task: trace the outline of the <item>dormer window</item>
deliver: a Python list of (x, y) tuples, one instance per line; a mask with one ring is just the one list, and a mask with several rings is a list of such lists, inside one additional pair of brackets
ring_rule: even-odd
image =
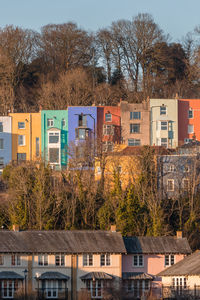
[(76, 139), (83, 140), (87, 139), (88, 137), (89, 139), (90, 133), (90, 129), (86, 128), (78, 128), (74, 129), (76, 130)]
[(47, 119), (47, 126), (49, 127), (53, 127), (54, 125), (54, 120), (52, 119)]

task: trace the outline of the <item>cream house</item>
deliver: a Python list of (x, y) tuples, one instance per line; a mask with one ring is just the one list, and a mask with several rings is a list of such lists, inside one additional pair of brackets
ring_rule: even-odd
[(119, 287), (120, 278), (122, 277), (122, 254), (126, 252), (121, 234), (113, 231), (18, 231), (16, 227), (14, 231), (0, 230), (0, 288), (1, 298), (8, 298), (27, 297), (31, 295), (36, 299), (66, 299), (77, 300), (82, 298), (86, 294), (87, 299), (103, 299), (110, 289), (114, 289)]
[(163, 294), (163, 298), (177, 299), (180, 295), (186, 299), (200, 299), (200, 251), (196, 251), (196, 252), (187, 257), (180, 261), (176, 264), (159, 273), (158, 276), (162, 276)]

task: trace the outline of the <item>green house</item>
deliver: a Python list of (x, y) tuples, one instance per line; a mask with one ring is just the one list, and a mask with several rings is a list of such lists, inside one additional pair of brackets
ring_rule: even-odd
[(41, 129), (42, 149), (43, 158), (46, 163), (50, 164), (51, 167), (56, 170), (61, 170), (67, 168), (67, 156), (68, 134), (68, 110), (41, 110)]

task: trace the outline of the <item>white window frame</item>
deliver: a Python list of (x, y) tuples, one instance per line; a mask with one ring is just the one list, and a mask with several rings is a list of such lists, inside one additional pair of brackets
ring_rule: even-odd
[[(18, 129), (23, 130), (25, 129), (25, 122), (18, 122)], [(23, 124), (23, 125), (22, 124)], [(21, 126), (22, 125), (22, 126)]]
[[(0, 296), (4, 299), (12, 299), (14, 298), (15, 282), (14, 280), (4, 280), (6, 279), (3, 280), (0, 282), (1, 286), (1, 294)], [(5, 295), (4, 281), (5, 282), (7, 283), (6, 292), (7, 295)], [(11, 282), (11, 287), (10, 285)], [(10, 293), (11, 291), (11, 295)]]
[[(91, 280), (87, 283), (86, 283), (88, 291), (89, 290), (91, 295), (91, 299), (102, 299), (103, 297), (104, 280)], [(99, 292), (100, 290), (100, 294)]]
[(131, 111), (130, 114), (130, 120), (141, 120), (141, 111)]
[[(188, 113), (188, 119), (193, 119), (194, 117), (194, 110), (191, 108), (189, 108)], [(191, 116), (190, 114), (191, 112)]]
[[(144, 267), (144, 256), (141, 254), (135, 254), (137, 255), (133, 255), (132, 260), (132, 266), (135, 267), (139, 268)], [(141, 258), (142, 260), (142, 265), (141, 262)]]
[[(56, 130), (57, 131), (48, 131), (48, 162), (52, 165), (60, 165), (61, 161), (61, 147), (60, 143), (61, 137), (60, 131)], [(58, 149), (59, 153), (59, 158), (58, 162), (51, 162), (50, 159), (50, 149), (56, 149), (54, 148)], [(56, 143), (49, 143), (49, 139), (50, 135), (54, 135), (59, 136), (58, 142)]]
[(132, 138), (133, 139), (128, 139), (128, 146), (131, 146), (129, 147), (134, 146), (140, 146), (141, 144), (141, 140), (140, 139), (136, 139)]
[[(175, 264), (175, 255), (173, 254), (167, 254), (166, 253), (165, 258), (164, 266), (167, 267), (171, 266)], [(168, 260), (168, 264), (167, 262)]]
[(188, 127), (188, 134), (193, 134), (194, 132), (194, 125), (193, 124), (189, 124)]
[(114, 135), (114, 127), (115, 126), (111, 125), (104, 124), (103, 127), (103, 135), (108, 135), (109, 136)]
[(166, 121), (160, 121), (160, 125), (161, 131), (167, 131), (168, 129), (168, 122)]
[[(105, 122), (112, 122), (112, 114), (110, 113), (105, 113)], [(110, 116), (109, 117), (109, 118), (106, 117)]]
[[(130, 123), (130, 134), (140, 134), (141, 132), (141, 124), (139, 123)], [(135, 131), (136, 127), (138, 131)], [(135, 130), (134, 128), (135, 125)]]
[(21, 256), (20, 255), (12, 254), (11, 257), (11, 266), (20, 266), (21, 264)]
[[(26, 142), (25, 135), (18, 135), (18, 146), (25, 146), (26, 144)], [(21, 138), (22, 136), (22, 141), (23, 139), (22, 143), (23, 142), (22, 144), (20, 140)]]
[(3, 122), (0, 122), (0, 133), (4, 132), (3, 131)]
[(160, 105), (160, 115), (166, 115), (167, 113), (167, 106), (166, 105), (162, 105), (161, 107)]
[(172, 280), (172, 287), (175, 289), (187, 289), (187, 278), (183, 276), (175, 276), (177, 277), (173, 277)]
[(100, 257), (100, 266), (111, 266), (111, 257), (110, 253), (106, 253), (108, 254), (101, 254)]
[(174, 164), (170, 164), (168, 167), (168, 172), (170, 173), (175, 171), (175, 165)]
[(0, 144), (0, 146), (2, 142), (2, 147), (0, 147), (0, 150), (4, 150), (4, 139), (2, 138), (0, 138), (0, 142), (1, 140)]
[(38, 265), (39, 267), (42, 266), (40, 267), (47, 266), (49, 265), (49, 259), (48, 254), (39, 254), (38, 257)]
[(49, 127), (53, 127), (54, 125), (54, 119), (50, 118), (48, 118), (47, 121), (47, 126)]
[[(174, 191), (174, 179), (168, 179), (167, 182), (167, 191), (172, 192)], [(170, 181), (173, 187), (172, 189), (169, 189), (169, 184), (168, 184)]]
[(112, 152), (113, 151), (113, 147), (114, 145), (112, 141), (105, 141), (104, 143), (103, 141), (102, 148), (103, 148), (103, 152)]
[[(65, 266), (65, 255), (63, 254), (56, 254), (55, 257), (55, 266), (57, 267), (61, 266)], [(57, 260), (58, 257), (58, 262)]]
[[(168, 138), (160, 138), (160, 144), (163, 148), (164, 147), (168, 148)], [(163, 142), (163, 140), (164, 139), (167, 141)]]
[(49, 298), (51, 299), (56, 298), (54, 299), (58, 298), (58, 281), (54, 280), (46, 280), (45, 282), (45, 286), (46, 298), (49, 299)]
[(93, 260), (93, 254), (89, 253), (90, 254), (83, 254), (83, 267), (89, 266), (93, 266), (94, 261)]

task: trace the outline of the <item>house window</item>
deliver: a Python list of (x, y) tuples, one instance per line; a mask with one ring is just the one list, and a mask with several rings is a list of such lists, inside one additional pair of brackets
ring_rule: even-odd
[(163, 105), (164, 106), (160, 106), (160, 115), (166, 115), (167, 111), (167, 107)]
[(173, 288), (181, 291), (182, 289), (186, 289), (187, 287), (187, 279), (184, 277), (173, 277), (172, 280), (172, 286)]
[(50, 298), (50, 299), (54, 298), (58, 298), (58, 282), (60, 281), (52, 280), (47, 280), (44, 282), (44, 286), (46, 298)]
[(137, 111), (133, 111), (135, 112), (130, 112), (130, 120), (140, 120), (141, 118), (141, 112)]
[(164, 121), (161, 121), (161, 130), (167, 130), (168, 128), (168, 122)]
[(103, 135), (113, 135), (114, 133), (114, 126), (112, 125), (104, 125), (103, 128)]
[(66, 126), (66, 122), (65, 119), (62, 119), (62, 127), (65, 127)]
[(36, 142), (35, 140), (36, 144), (36, 156), (37, 158), (40, 154), (40, 141), (39, 137), (36, 137)]
[(83, 266), (93, 266), (93, 255), (91, 254), (84, 254), (83, 257)]
[(174, 264), (175, 263), (175, 259), (174, 255), (170, 254), (172, 255), (165, 255), (165, 266), (170, 266)]
[(168, 172), (174, 172), (175, 170), (175, 166), (172, 164), (168, 166)]
[(103, 146), (103, 152), (112, 152), (113, 150), (113, 142), (109, 141), (105, 141), (107, 142), (103, 142), (102, 148)]
[(17, 161), (26, 161), (26, 153), (17, 153)]
[(128, 146), (140, 146), (141, 144), (141, 140), (139, 139), (128, 139)]
[(47, 119), (47, 126), (49, 127), (53, 127), (54, 125), (54, 120), (52, 119)]
[(4, 265), (4, 256), (2, 255), (0, 255), (0, 265)]
[(101, 174), (101, 167), (98, 166), (97, 169), (97, 174)]
[(4, 139), (1, 138), (0, 141), (0, 150), (3, 150), (4, 148)]
[(90, 129), (81, 128), (77, 128), (75, 129), (76, 135), (76, 139), (85, 140), (85, 139), (90, 137)]
[(20, 146), (24, 146), (25, 144), (25, 135), (18, 135), (18, 145)]
[(188, 111), (188, 117), (189, 119), (193, 118), (193, 109), (191, 107)]
[(86, 127), (87, 125), (87, 116), (82, 114), (81, 113), (78, 117), (78, 126), (81, 127)]
[(3, 122), (0, 122), (0, 132), (3, 132)]
[(190, 134), (194, 133), (194, 125), (189, 124), (188, 127), (188, 134)]
[(146, 291), (150, 289), (150, 281), (148, 280), (128, 280), (127, 283), (127, 291), (133, 293), (134, 299), (136, 298), (140, 298)]
[(168, 179), (167, 182), (167, 191), (174, 191), (174, 179)]
[(58, 266), (64, 266), (65, 264), (65, 256), (60, 254), (61, 255), (55, 255), (55, 265)]
[(134, 255), (133, 258), (133, 266), (136, 267), (143, 267), (143, 255)]
[(48, 255), (44, 254), (46, 255), (38, 255), (38, 265), (41, 266), (47, 266), (48, 264)]
[(189, 179), (183, 179), (182, 184), (184, 190), (187, 191), (188, 191), (189, 187)]
[(101, 263), (101, 266), (110, 266), (111, 264), (110, 254), (101, 254), (100, 258), (101, 262), (100, 260)]
[(60, 137), (60, 133), (58, 132), (49, 132), (49, 144), (55, 144), (59, 143)]
[(4, 280), (0, 281), (0, 286), (1, 296), (3, 299), (6, 298), (12, 298), (13, 300), (14, 296), (14, 291), (18, 289), (17, 282), (18, 281), (10, 280)]
[(55, 164), (59, 164), (60, 160), (60, 149), (58, 148), (49, 148), (49, 162)]
[(100, 280), (87, 280), (86, 283), (87, 290), (90, 291), (91, 295), (91, 299), (101, 299), (103, 296), (103, 288), (106, 287), (106, 281)]
[(25, 129), (25, 122), (18, 122), (18, 129)]
[(167, 149), (168, 145), (168, 139), (166, 138), (161, 138), (161, 146), (166, 147)]
[(0, 170), (2, 170), (4, 166), (4, 157), (0, 157)]
[(21, 259), (20, 255), (11, 255), (11, 265), (13, 266), (17, 266), (21, 265)]
[(130, 124), (130, 133), (140, 133), (140, 124)]
[(105, 122), (111, 122), (112, 120), (112, 114), (108, 113), (106, 113), (105, 116)]

